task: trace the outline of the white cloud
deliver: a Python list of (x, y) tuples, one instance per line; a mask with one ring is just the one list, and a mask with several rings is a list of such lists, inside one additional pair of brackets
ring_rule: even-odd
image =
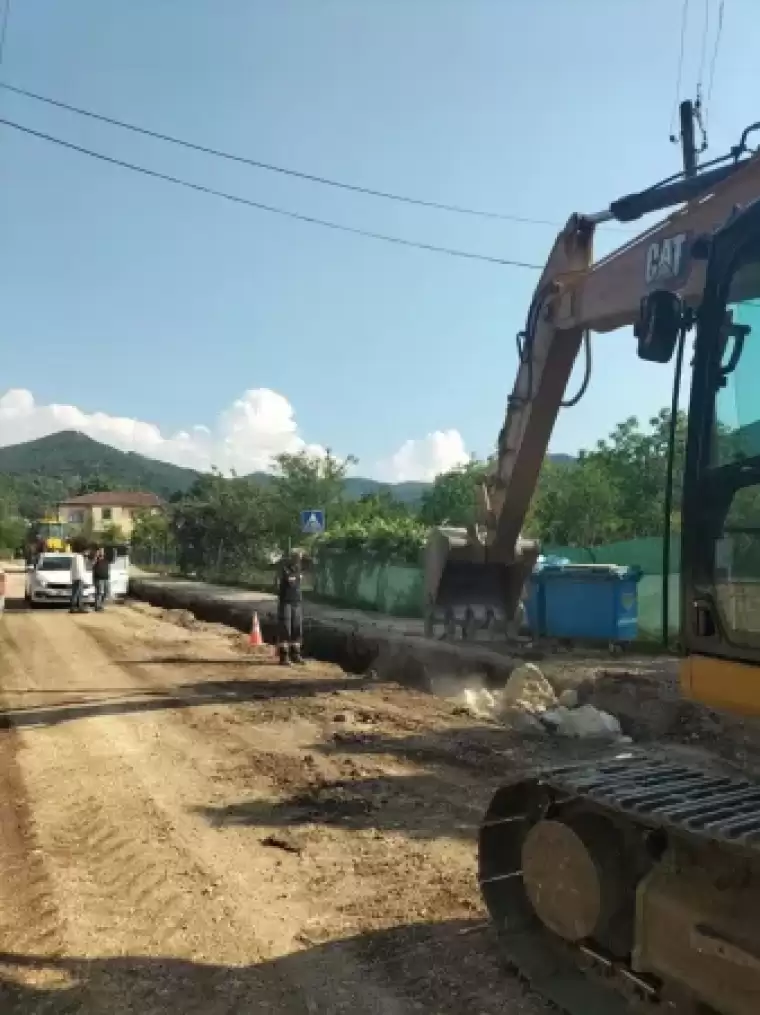
[[(76, 430), (108, 445), (207, 472), (213, 465), (225, 472), (235, 469), (239, 474), (270, 469), (274, 455), (306, 449), (320, 454), (325, 451), (320, 445), (307, 443), (299, 433), (293, 407), (283, 395), (266, 388), (248, 389), (220, 414), (214, 426), (195, 425), (166, 437), (155, 424), (129, 418), (112, 416), (104, 412), (87, 413), (72, 405), (37, 403), (31, 391), (11, 388), (0, 397), (0, 446), (21, 443), (63, 430)], [(469, 460), (462, 437), (457, 430), (432, 432), (422, 439), (406, 441), (395, 453), (367, 471), (386, 481), (431, 480), (439, 473)]]
[(420, 439), (409, 439), (389, 458), (381, 462), (378, 467), (378, 477), (390, 482), (401, 482), (415, 480), (431, 481), (439, 474), (469, 461), (470, 457), (467, 451), (461, 434), (455, 428), (444, 431), (435, 431)]
[(308, 445), (299, 435), (292, 407), (286, 398), (270, 389), (249, 389), (220, 415), (213, 429), (198, 425), (169, 436), (164, 436), (156, 425), (138, 420), (113, 416), (103, 412), (86, 413), (74, 406), (57, 404), (38, 405), (30, 391), (19, 389), (8, 390), (0, 399), (0, 446), (31, 440), (60, 430), (77, 430), (93, 438), (123, 450), (137, 452), (154, 458), (205, 471), (215, 466), (225, 472), (234, 469), (240, 473), (269, 469), (274, 455), (284, 452), (296, 452), (305, 448), (321, 453), (321, 447)]

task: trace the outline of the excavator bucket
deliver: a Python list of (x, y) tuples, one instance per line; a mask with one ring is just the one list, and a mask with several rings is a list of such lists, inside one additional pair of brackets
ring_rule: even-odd
[(431, 531), (425, 549), (424, 563), (425, 579), (425, 633), (433, 638), (442, 626), (444, 638), (455, 638), (459, 630), (463, 639), (472, 639), (478, 630), (501, 631), (506, 636), (518, 610), (525, 582), (535, 566), (539, 551), (538, 544), (532, 541), (520, 541), (511, 562), (489, 560), (489, 548), (473, 539), (465, 529), (439, 527)]

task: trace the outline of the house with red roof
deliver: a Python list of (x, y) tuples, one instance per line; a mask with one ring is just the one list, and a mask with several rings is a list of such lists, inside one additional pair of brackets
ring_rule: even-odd
[(80, 529), (84, 532), (96, 533), (117, 527), (127, 540), (131, 537), (136, 517), (146, 513), (155, 514), (165, 512), (166, 503), (154, 493), (135, 491), (101, 491), (70, 498), (58, 505), (59, 521), (71, 530)]

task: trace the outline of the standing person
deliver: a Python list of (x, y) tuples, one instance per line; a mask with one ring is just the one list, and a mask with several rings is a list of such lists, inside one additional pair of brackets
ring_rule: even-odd
[(286, 666), (292, 663), (300, 665), (304, 663), (301, 652), (303, 618), (302, 609), (302, 587), (301, 552), (295, 549), (283, 562), (280, 571), (278, 585), (278, 637), (280, 665)]
[(83, 596), (84, 586), (87, 575), (87, 569), (84, 554), (80, 552), (74, 552), (72, 555), (71, 574), (72, 586), (70, 605), (70, 613), (84, 613)]
[(102, 547), (97, 550), (93, 564), (92, 571), (95, 590), (95, 610), (99, 612), (103, 610), (108, 597), (110, 577), (110, 565)]

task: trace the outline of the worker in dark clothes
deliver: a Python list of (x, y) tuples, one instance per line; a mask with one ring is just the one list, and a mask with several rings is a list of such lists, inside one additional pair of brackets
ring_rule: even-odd
[(301, 551), (295, 550), (282, 562), (278, 584), (278, 640), (280, 664), (286, 666), (292, 663), (300, 665), (304, 662), (301, 651), (303, 621)]
[(110, 565), (103, 548), (98, 548), (92, 567), (93, 583), (95, 587), (95, 610), (99, 612), (103, 610), (109, 594), (110, 572)]

